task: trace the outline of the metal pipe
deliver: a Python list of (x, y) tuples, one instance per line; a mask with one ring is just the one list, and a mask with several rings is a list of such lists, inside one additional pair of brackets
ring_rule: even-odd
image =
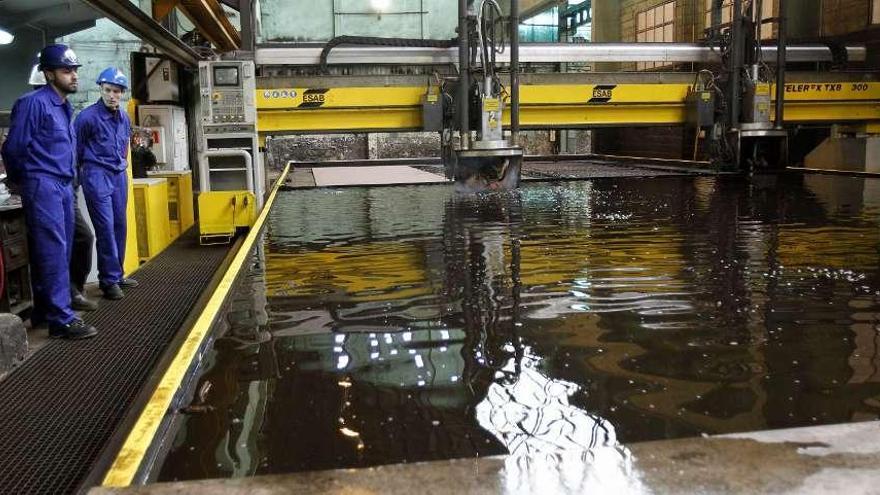
[[(756, 0), (754, 5), (755, 15), (752, 17), (755, 22), (754, 26), (754, 37), (756, 41), (754, 50), (751, 56), (757, 68), (759, 61), (761, 61), (762, 55), (761, 43), (762, 39), (763, 17), (763, 0)], [(757, 82), (757, 75), (755, 79)]]
[(459, 74), (458, 101), (459, 121), (462, 149), (467, 149), (469, 145), (469, 89), (470, 85), (469, 70), (469, 51), (467, 19), (468, 13), (468, 0), (458, 0), (459, 17), (458, 30), (459, 41), (458, 50)]
[[(519, 62), (540, 63), (652, 62), (677, 63), (720, 63), (720, 51), (715, 47), (709, 47), (694, 43), (658, 43), (535, 43), (521, 44), (519, 50)], [(467, 48), (462, 54), (459, 47), (448, 48), (426, 47), (389, 47), (341, 46), (334, 49), (328, 60), (329, 64), (360, 65), (368, 64), (391, 65), (397, 64), (414, 65), (445, 65), (458, 63), (459, 59), (467, 60)], [(286, 48), (264, 47), (256, 49), (256, 64), (266, 66), (277, 65), (281, 66), (320, 65), (321, 47), (306, 47)], [(790, 62), (830, 62), (835, 61), (827, 45), (805, 44), (786, 47), (786, 59)], [(847, 49), (847, 60), (855, 62), (865, 61), (866, 49), (864, 45), (848, 45)], [(777, 55), (777, 46), (764, 46), (762, 50), (764, 59), (775, 59)], [(510, 52), (505, 46), (505, 52), (498, 55), (497, 63), (510, 63)]]
[(511, 17), (510, 24), (510, 55), (511, 87), (511, 114), (510, 119), (511, 141), (514, 145), (518, 144), (519, 120), (519, 102), (520, 98), (519, 91), (519, 42), (518, 29), (520, 20), (519, 17), (519, 0), (511, 0), (510, 13)]
[(744, 52), (744, 37), (742, 9), (742, 0), (734, 0), (733, 7), (734, 8), (730, 50), (731, 52), (729, 73), (728, 90), (729, 114), (729, 125), (731, 129), (738, 128), (740, 120), (742, 88), (741, 79), (743, 66)]
[(785, 49), (787, 33), (787, 17), (784, 9), (786, 4), (785, 0), (779, 0), (778, 6), (779, 10), (778, 15), (779, 20), (777, 38), (777, 56), (776, 79), (775, 125), (778, 129), (783, 127), (784, 119), (785, 70), (787, 50)]

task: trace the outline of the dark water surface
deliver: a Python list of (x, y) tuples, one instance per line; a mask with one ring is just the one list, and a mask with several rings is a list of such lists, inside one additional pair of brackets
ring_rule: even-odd
[(573, 453), (592, 460), (603, 447), (623, 451), (628, 442), (742, 431), (877, 419), (880, 407), (880, 180), (831, 176), (615, 179), (563, 183), (528, 183), (520, 191), (473, 197), (456, 196), (448, 186), (291, 191), (281, 194), (271, 214), (267, 236), (229, 306), (221, 333), (206, 359), (198, 394), (158, 475), (161, 480), (240, 476), (510, 453), (535, 456)]

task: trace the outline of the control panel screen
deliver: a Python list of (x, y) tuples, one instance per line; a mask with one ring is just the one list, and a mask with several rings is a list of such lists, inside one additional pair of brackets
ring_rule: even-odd
[(239, 74), (239, 68), (234, 66), (215, 66), (213, 69), (213, 82), (215, 86), (236, 87), (240, 85)]

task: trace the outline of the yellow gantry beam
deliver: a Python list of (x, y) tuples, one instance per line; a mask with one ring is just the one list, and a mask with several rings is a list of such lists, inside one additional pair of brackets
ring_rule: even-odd
[[(421, 101), (427, 91), (426, 87), (409, 86), (405, 87), (358, 87), (257, 89), (258, 128), (261, 133), (418, 130), (422, 128)], [(680, 125), (686, 122), (686, 97), (690, 84), (550, 84), (521, 86), (520, 123), (525, 128), (661, 125)], [(854, 122), (880, 121), (880, 82), (792, 83), (786, 84), (785, 122), (790, 123)]]

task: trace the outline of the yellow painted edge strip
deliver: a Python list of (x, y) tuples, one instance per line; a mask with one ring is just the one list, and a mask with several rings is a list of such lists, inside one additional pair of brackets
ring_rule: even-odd
[(133, 481), (150, 445), (153, 441), (156, 433), (171, 404), (173, 398), (191, 364), (213, 324), (216, 316), (223, 304), (260, 233), (273, 203), (280, 185), (288, 173), (289, 163), (276, 182), (261, 212), (213, 294), (191, 329), (187, 338), (177, 353), (125, 441), (116, 458), (104, 478), (102, 485), (106, 487), (120, 487), (129, 486)]

